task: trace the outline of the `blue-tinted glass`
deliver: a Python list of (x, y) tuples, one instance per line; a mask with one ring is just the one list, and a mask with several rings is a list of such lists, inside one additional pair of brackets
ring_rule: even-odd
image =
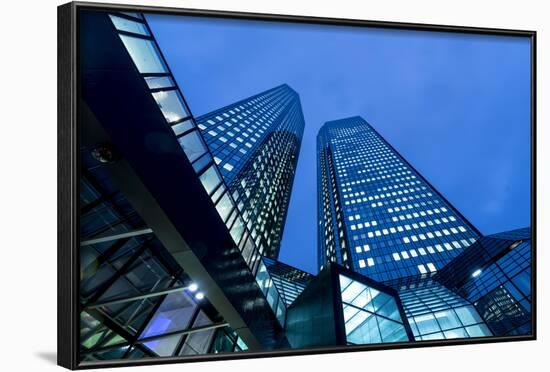
[(129, 53), (135, 65), (140, 73), (166, 73), (167, 69), (159, 54), (156, 45), (151, 41), (125, 35), (119, 35), (122, 41)]
[(475, 309), (471, 306), (468, 306), (464, 307), (456, 308), (455, 311), (459, 318), (462, 324), (466, 326), (469, 325), (482, 322), (482, 320)]
[(122, 31), (148, 36), (149, 36), (149, 32), (144, 24), (139, 22), (129, 20), (125, 18), (118, 17), (113, 15), (109, 15), (116, 29)]
[[(207, 353), (212, 339), (214, 335), (215, 330), (206, 330), (204, 331), (191, 333), (187, 338), (180, 354), (181, 355), (186, 355), (203, 354)], [(194, 323), (193, 324), (193, 328), (195, 328), (208, 325), (212, 323), (211, 321), (202, 310), (200, 310)]]
[(446, 311), (441, 311), (434, 314), (442, 330), (444, 330), (458, 327), (462, 326), (458, 319), (453, 310), (444, 310)]
[(193, 167), (195, 170), (195, 172), (200, 173), (201, 170), (205, 168), (208, 164), (212, 163), (212, 159), (210, 155), (211, 154), (206, 153), (193, 162)]
[(200, 179), (207, 193), (209, 194), (220, 184), (221, 180), (220, 176), (219, 176), (215, 166), (212, 166), (206, 170), (200, 177)]
[(132, 17), (140, 19), (143, 19), (143, 17), (140, 13), (130, 12), (119, 12), (121, 13), (129, 16)]
[(252, 234), (258, 249), (267, 257), (277, 257), (281, 242), (284, 223), (289, 203), (293, 176), (296, 170), (298, 152), (304, 125), (298, 94), (284, 84), (269, 90), (196, 118), (197, 125), (201, 130), (206, 143), (220, 168), (220, 172), (242, 214), (245, 223)]
[(444, 334), (445, 338), (448, 339), (461, 338), (465, 338), (469, 337), (469, 335), (465, 330), (465, 329), (461, 327), (451, 330), (445, 331)]
[(480, 337), (491, 336), (492, 334), (486, 325), (482, 324), (478, 324), (480, 325), (475, 325), (467, 327), (466, 328), (467, 331), (471, 338), (472, 337)]
[(155, 100), (159, 106), (163, 114), (168, 122), (173, 122), (181, 119), (189, 115), (184, 106), (184, 104), (178, 91), (174, 90), (167, 91), (161, 91), (152, 93)]
[(377, 318), (379, 326), (382, 339), (383, 342), (393, 342), (408, 341), (408, 337), (406, 333), (405, 329), (402, 324), (380, 317)]
[(194, 127), (194, 126), (191, 120), (186, 120), (186, 121), (179, 123), (173, 125), (172, 128), (173, 131), (176, 136), (178, 136)]
[(216, 205), (216, 208), (219, 214), (223, 221), (225, 221), (229, 215), (233, 208), (233, 204), (230, 198), (228, 193), (226, 193), (220, 200)]
[(358, 314), (348, 321), (345, 325), (347, 341), (356, 344), (365, 344), (378, 343), (382, 342), (377, 321), (376, 316), (367, 312), (361, 311)]
[(345, 325), (347, 341), (354, 344), (406, 341), (408, 337), (399, 312), (396, 299), (385, 293), (375, 289), (357, 281), (352, 280), (340, 274), (340, 284), (343, 314)]
[(258, 270), (256, 276), (256, 280), (260, 288), (264, 294), (266, 294), (268, 289), (271, 282), (269, 275), (265, 266), (263, 262), (260, 262)]
[(183, 292), (177, 292), (167, 295), (163, 302), (139, 338), (142, 338), (159, 335), (169, 332), (183, 330), (187, 328), (197, 305)]
[(198, 158), (206, 152), (206, 149), (197, 131), (192, 131), (194, 132), (189, 133), (184, 136), (179, 138), (178, 140), (189, 160), (191, 162)]
[(172, 356), (182, 336), (180, 335), (174, 335), (176, 336), (171, 336), (157, 340), (150, 341), (143, 344), (160, 356)]
[(435, 340), (444, 339), (444, 337), (443, 333), (439, 332), (431, 334), (422, 336), (421, 340)]
[[(376, 313), (378, 314), (397, 321), (401, 321), (401, 316), (395, 300), (389, 295), (385, 295), (385, 302), (379, 301), (377, 305), (378, 307)], [(375, 303), (378, 298), (382, 296), (378, 295), (375, 299)]]
[(525, 271), (519, 274), (514, 278), (512, 280), (517, 287), (526, 295), (530, 295), (531, 291), (531, 280), (530, 275), (528, 275)]
[(174, 83), (172, 79), (167, 76), (163, 76), (165, 77), (145, 77), (145, 80), (147, 84), (150, 89), (156, 89), (173, 87)]
[(237, 244), (239, 243), (241, 238), (244, 231), (244, 222), (240, 216), (235, 220), (235, 221), (230, 231), (230, 233), (235, 243)]
[(439, 325), (438, 324), (435, 319), (435, 317), (431, 314), (424, 314), (426, 315), (422, 315), (414, 317), (414, 321), (415, 321), (421, 335), (422, 334), (426, 334), (434, 332), (440, 331)]

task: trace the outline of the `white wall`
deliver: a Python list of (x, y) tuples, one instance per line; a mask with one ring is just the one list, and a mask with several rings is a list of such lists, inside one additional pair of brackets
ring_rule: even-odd
[[(1, 21), (1, 111), (0, 160), (1, 164), (0, 221), (2, 240), (0, 244), (0, 341), (1, 345), (0, 370), (46, 371), (55, 369), (56, 329), (56, 6), (62, 2), (57, 0), (11, 1), (2, 2)], [(550, 343), (548, 339), (550, 313), (547, 304), (550, 271), (546, 244), (550, 242), (549, 197), (543, 191), (548, 187), (550, 167), (545, 164), (550, 157), (549, 108), (549, 83), (550, 25), (546, 1), (416, 0), (391, 1), (311, 0), (191, 0), (140, 0), (139, 4), (196, 8), (426, 23), (534, 30), (538, 32), (538, 191), (539, 340), (535, 342), (507, 343), (307, 356), (163, 366), (155, 367), (160, 371), (180, 371), (187, 368), (196, 371), (214, 371), (221, 368), (265, 371), (304, 370), (309, 372), (346, 369), (408, 371), (426, 370), (463, 371), (496, 370), (500, 371), (541, 370), (549, 358)]]

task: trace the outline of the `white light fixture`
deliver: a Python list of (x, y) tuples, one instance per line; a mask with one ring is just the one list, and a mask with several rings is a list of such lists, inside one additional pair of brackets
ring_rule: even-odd
[(202, 292), (198, 292), (195, 296), (195, 297), (197, 300), (201, 300), (204, 299), (204, 294)]
[(198, 285), (195, 283), (191, 283), (187, 288), (190, 292), (194, 292), (198, 290)]
[(480, 275), (482, 271), (481, 269), (479, 269), (475, 270), (472, 274), (472, 278), (473, 276), (474, 278)]

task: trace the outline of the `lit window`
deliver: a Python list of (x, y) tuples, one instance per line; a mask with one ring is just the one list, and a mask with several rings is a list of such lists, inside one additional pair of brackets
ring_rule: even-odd
[(224, 168), (229, 171), (232, 171), (234, 167), (232, 167), (234, 166), (228, 163), (227, 163), (223, 165), (223, 169)]
[(427, 272), (427, 271), (424, 265), (421, 264), (417, 266), (421, 274), (426, 274)]
[(370, 268), (370, 266), (374, 266), (374, 259), (372, 258), (368, 258), (367, 260), (367, 264)]
[(434, 264), (432, 263), (427, 263), (428, 269), (432, 272), (436, 272), (437, 270)]
[(357, 262), (359, 263), (359, 267), (362, 268), (366, 267), (365, 261), (362, 259), (361, 259)]

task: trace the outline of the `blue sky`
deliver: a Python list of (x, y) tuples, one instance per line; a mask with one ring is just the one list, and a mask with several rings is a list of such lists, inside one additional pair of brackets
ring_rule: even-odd
[(489, 234), (530, 225), (530, 44), (527, 38), (309, 25), (157, 15), (147, 15), (149, 24), (195, 117), (286, 82), (299, 93), (306, 123), (299, 162), (281, 248), (280, 260), (313, 273), (317, 273), (316, 188), (316, 134), (325, 121), (360, 115), (372, 125), (467, 218), (483, 233)]

